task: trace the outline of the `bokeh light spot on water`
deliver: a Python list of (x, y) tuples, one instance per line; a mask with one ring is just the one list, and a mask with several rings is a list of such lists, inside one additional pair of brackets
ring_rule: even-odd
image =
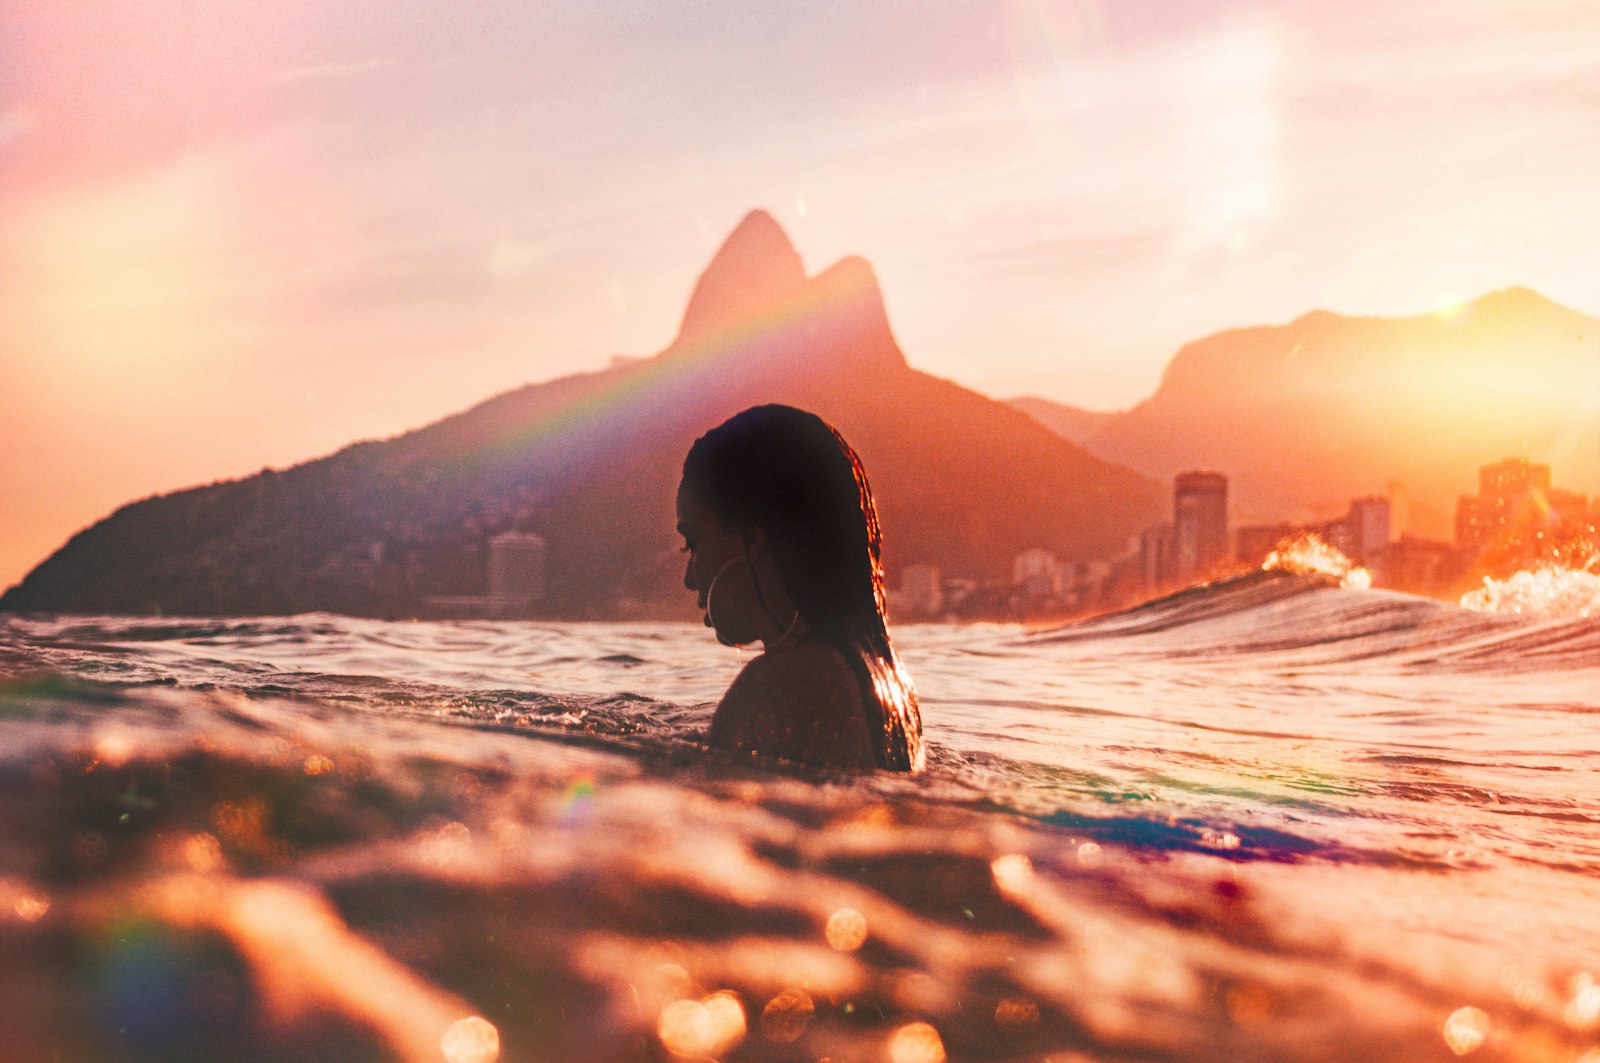
[(1600, 1027), (1600, 985), (1588, 972), (1582, 972), (1572, 977), (1569, 987), (1573, 996), (1564, 1009), (1563, 1016), (1568, 1025), (1575, 1030), (1586, 1031)]
[(937, 1030), (930, 1024), (923, 1022), (914, 1022), (899, 1028), (892, 1037), (889, 1046), (889, 1053), (892, 1063), (942, 1063), (946, 1058), (945, 1050)]
[(136, 747), (133, 737), (121, 729), (108, 729), (97, 734), (94, 749), (96, 759), (98, 763), (107, 767), (119, 767), (129, 759)]
[(1522, 969), (1513, 965), (1509, 965), (1501, 970), (1499, 977), (1500, 984), (1512, 998), (1518, 1007), (1526, 1011), (1534, 1008), (1544, 994), (1542, 987)]
[(319, 776), (331, 773), (335, 770), (334, 762), (326, 756), (321, 754), (312, 754), (303, 760), (302, 771), (308, 776)]
[(1031, 999), (1024, 997), (1010, 997), (1000, 1000), (995, 1009), (995, 1021), (1005, 1031), (1014, 1033), (1022, 1031), (1037, 1024), (1040, 1016), (1038, 1005)]
[(14, 903), (13, 908), (17, 916), (25, 922), (33, 923), (41, 919), (48, 911), (50, 907), (50, 901), (45, 897), (33, 895), (24, 895), (17, 898)]
[(1449, 1016), (1443, 1027), (1443, 1037), (1449, 1048), (1457, 1055), (1465, 1055), (1480, 1048), (1488, 1036), (1490, 1025), (1489, 1016), (1480, 1009), (1468, 1006), (1458, 1009)]
[(991, 870), (997, 885), (1003, 891), (1012, 892), (1025, 886), (1032, 877), (1032, 863), (1026, 855), (1017, 853), (998, 856), (991, 864)]
[(658, 1025), (658, 1035), (664, 1047), (674, 1055), (692, 1059), (708, 1058), (723, 1053), (743, 1040), (747, 1029), (743, 1007), (736, 995), (723, 990), (698, 1001), (689, 999), (674, 1001), (663, 1008)]
[(213, 834), (201, 832), (190, 836), (185, 841), (183, 847), (183, 856), (185, 861), (192, 870), (202, 873), (209, 873), (217, 870), (223, 864), (223, 856), (220, 842)]
[(445, 1033), (440, 1043), (440, 1048), (447, 1063), (493, 1063), (498, 1059), (500, 1047), (498, 1030), (493, 1024), (478, 1016), (472, 1016), (455, 1021)]
[(826, 924), (825, 935), (831, 947), (842, 952), (856, 951), (865, 942), (868, 932), (866, 919), (859, 911), (849, 908), (842, 908), (833, 913)]
[(420, 854), (424, 862), (436, 866), (445, 866), (461, 862), (467, 855), (471, 846), (471, 830), (463, 823), (452, 821), (425, 835), (419, 841)]
[(808, 994), (798, 989), (787, 989), (771, 999), (763, 1010), (760, 1021), (761, 1031), (766, 1040), (777, 1043), (793, 1043), (804, 1033), (815, 1011), (814, 1003)]

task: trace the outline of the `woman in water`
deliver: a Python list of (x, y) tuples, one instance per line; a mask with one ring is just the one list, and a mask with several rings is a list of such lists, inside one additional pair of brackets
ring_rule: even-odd
[(749, 408), (697, 439), (688, 453), (677, 499), (678, 527), (689, 555), (684, 584), (696, 593), (707, 623), (726, 646), (763, 643), (764, 651), (745, 666), (717, 707), (709, 735), (712, 745), (812, 764), (919, 771), (924, 759), (918, 702), (891, 646), (884, 620), (879, 523), (860, 459), (836, 431), (814, 414), (778, 404)]

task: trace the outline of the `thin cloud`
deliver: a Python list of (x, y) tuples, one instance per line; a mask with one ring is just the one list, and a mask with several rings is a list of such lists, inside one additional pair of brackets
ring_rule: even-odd
[(296, 66), (282, 70), (271, 76), (270, 80), (277, 82), (325, 81), (359, 76), (395, 65), (392, 58), (374, 57), (355, 61)]

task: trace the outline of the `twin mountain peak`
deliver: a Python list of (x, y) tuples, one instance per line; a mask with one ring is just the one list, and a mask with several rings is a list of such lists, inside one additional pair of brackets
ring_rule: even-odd
[(848, 367), (857, 372), (907, 367), (891, 332), (880, 286), (869, 262), (857, 256), (845, 257), (815, 277), (807, 277), (800, 255), (781, 226), (766, 211), (756, 210), (746, 215), (726, 239), (698, 280), (687, 306), (680, 331), (669, 352), (700, 349), (711, 345), (737, 346), (762, 332), (798, 340), (783, 353), (815, 369)]
[(547, 541), (547, 593), (541, 611), (550, 616), (692, 615), (693, 596), (682, 589), (672, 510), (682, 459), (693, 439), (745, 407), (775, 401), (812, 410), (836, 426), (860, 453), (878, 498), (888, 570), (923, 561), (957, 576), (1006, 578), (1016, 553), (1040, 546), (1070, 558), (1107, 557), (1161, 513), (1164, 491), (1152, 480), (1093, 458), (1015, 409), (909, 367), (890, 330), (878, 281), (866, 260), (850, 257), (809, 278), (793, 245), (770, 214), (747, 215), (720, 248), (694, 288), (678, 336), (657, 356), (516, 389), (434, 424), (385, 441), (361, 443), (290, 469), (182, 491), (130, 504), (76, 536), (0, 599), (0, 609), (114, 613), (269, 614), (320, 610), (378, 616), (428, 615), (431, 598), (485, 593), (487, 540), (504, 531), (534, 532)]

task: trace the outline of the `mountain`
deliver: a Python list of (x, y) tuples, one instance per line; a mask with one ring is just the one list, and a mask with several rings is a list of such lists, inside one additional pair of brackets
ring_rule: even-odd
[(814, 410), (837, 426), (862, 455), (880, 505), (887, 569), (929, 561), (951, 575), (1008, 576), (1013, 556), (1035, 545), (1081, 560), (1115, 554), (1164, 508), (1162, 486), (1090, 456), (1006, 405), (909, 367), (893, 336), (877, 281), (868, 262), (852, 256), (809, 278), (791, 242), (770, 215), (755, 211), (738, 225), (698, 280), (676, 339), (657, 356), (513, 390), (437, 423), (386, 441), (359, 443), (304, 465), (133, 502), (77, 535), (0, 599), (0, 609), (122, 613), (263, 614), (320, 610), (390, 616), (427, 614), (427, 596), (483, 593), (488, 537), (505, 530), (530, 530), (547, 539), (550, 616), (615, 616), (623, 598), (656, 615), (692, 615), (674, 528), (673, 501), (683, 456), (693, 439), (743, 407), (781, 401)]
[(1058, 403), (1038, 397), (1024, 396), (1008, 400), (1007, 404), (1026, 414), (1069, 442), (1079, 445), (1091, 438), (1117, 417), (1115, 412), (1095, 411)]
[(1306, 519), (1341, 514), (1352, 497), (1389, 491), (1390, 483), (1403, 484), (1412, 532), (1450, 538), (1456, 496), (1477, 492), (1477, 468), (1513, 455), (1551, 464), (1554, 484), (1585, 493), (1600, 493), (1600, 321), (1549, 301), (1526, 288), (1492, 292), (1449, 313), (1401, 319), (1348, 317), (1317, 310), (1286, 325), (1230, 330), (1184, 346), (1169, 363), (1157, 391), (1143, 402), (1095, 426), (1081, 411), (1032, 399), (1013, 403), (1097, 456), (1164, 480), (1185, 469), (1211, 468), (1228, 474), (1233, 523)]

